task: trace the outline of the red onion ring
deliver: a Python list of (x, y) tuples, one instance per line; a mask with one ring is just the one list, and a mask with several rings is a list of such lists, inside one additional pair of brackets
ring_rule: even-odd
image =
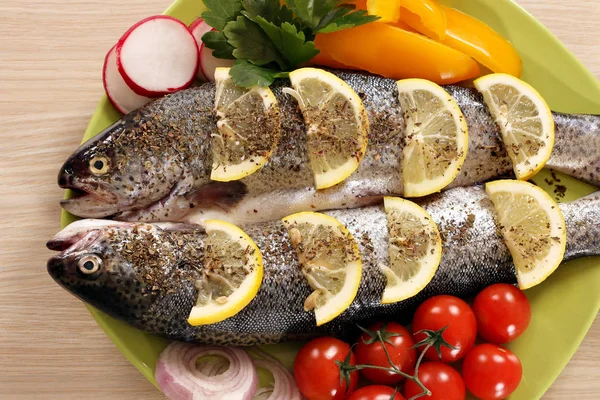
[[(196, 346), (184, 343), (174, 342), (169, 345), (161, 354), (157, 362), (155, 376), (158, 385), (167, 397), (172, 400), (224, 400), (228, 399), (251, 400), (256, 392), (258, 385), (257, 371), (249, 355), (243, 350), (231, 347), (205, 346)], [(224, 369), (224, 362), (209, 361), (198, 370), (195, 362), (200, 358), (209, 355), (225, 357), (229, 362), (229, 367), (220, 375), (210, 376)]]
[(256, 393), (255, 398), (272, 390), (272, 393), (266, 399), (263, 395), (262, 399), (271, 400), (302, 400), (302, 397), (291, 373), (286, 369), (277, 361), (270, 359), (255, 359), (254, 361), (256, 366), (267, 370), (271, 372), (274, 378), (274, 383), (272, 388), (260, 388)]

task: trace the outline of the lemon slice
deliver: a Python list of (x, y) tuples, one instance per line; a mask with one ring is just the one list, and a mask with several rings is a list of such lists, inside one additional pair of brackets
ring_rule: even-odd
[(397, 22), (400, 18), (400, 14), (401, 0), (367, 0), (367, 9), (368, 15), (372, 15), (379, 16), (380, 18), (379, 22)]
[(501, 180), (492, 182), (486, 184), (486, 191), (494, 204), (505, 243), (510, 251), (516, 268), (518, 282), (521, 289), (526, 289), (534, 286), (545, 280), (562, 262), (566, 246), (566, 228), (564, 218), (559, 207), (545, 191), (538, 187), (527, 182), (512, 180)]
[(399, 302), (418, 294), (431, 281), (441, 261), (442, 247), (440, 234), (437, 226), (429, 214), (421, 207), (410, 201), (393, 197), (384, 197), (384, 204), (388, 223), (389, 245), (388, 249), (389, 259), (389, 266), (379, 265), (386, 278), (387, 282), (382, 299), (383, 304)]
[(314, 176), (317, 189), (324, 189), (340, 183), (356, 170), (366, 151), (368, 141), (369, 127), (368, 118), (360, 97), (355, 93), (349, 85), (331, 73), (316, 68), (301, 68), (290, 73), (289, 76), (293, 89), (287, 88), (283, 90), (296, 98), (299, 103), (307, 128), (307, 143), (309, 159)]
[(280, 133), (280, 118), (278, 105), (275, 97), (269, 88), (258, 87), (244, 88), (236, 86), (232, 81), (229, 74), (229, 68), (220, 67), (215, 70), (216, 89), (215, 102), (215, 109), (218, 120), (217, 125), (217, 130), (211, 137), (213, 163), (210, 179), (224, 182), (240, 179), (257, 171), (265, 164), (277, 145)]
[(311, 287), (314, 291), (306, 299), (304, 305), (305, 311), (314, 310), (317, 326), (323, 325), (339, 315), (348, 308), (354, 299), (358, 290), (362, 271), (362, 262), (358, 247), (354, 239), (345, 226), (336, 219), (324, 214), (312, 212), (301, 212), (284, 218), (283, 221), (302, 268), (302, 272)]
[(405, 79), (397, 82), (399, 101), (402, 108), (406, 126), (406, 137), (403, 152), (402, 170), (404, 185), (404, 196), (409, 197), (415, 197), (424, 196), (441, 190), (455, 179), (464, 163), (468, 150), (468, 128), (464, 117), (456, 101), (440, 86), (432, 82), (421, 79)]
[(475, 87), (481, 92), (490, 111), (499, 126), (508, 155), (511, 159), (516, 177), (521, 180), (527, 180), (541, 170), (550, 158), (554, 144), (555, 134), (555, 125), (551, 110), (540, 94), (533, 87), (521, 80), (508, 74), (496, 73), (477, 79), (474, 83)]
[(195, 283), (198, 290), (197, 303), (192, 309), (188, 318), (188, 323), (193, 326), (217, 323), (235, 315), (248, 305), (256, 295), (262, 282), (263, 274), (263, 261), (260, 251), (252, 239), (238, 227), (227, 222), (218, 220), (206, 220), (205, 225), (207, 235), (203, 258), (202, 277)]

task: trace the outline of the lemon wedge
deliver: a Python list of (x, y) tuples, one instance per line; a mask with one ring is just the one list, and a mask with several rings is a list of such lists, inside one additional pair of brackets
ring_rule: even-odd
[(312, 212), (301, 212), (284, 218), (283, 221), (302, 268), (302, 272), (313, 291), (306, 299), (304, 305), (305, 312), (314, 310), (317, 326), (322, 325), (332, 320), (348, 308), (354, 299), (358, 290), (362, 272), (362, 262), (357, 243), (344, 225), (334, 218), (324, 214)]
[(456, 101), (440, 86), (432, 82), (421, 79), (405, 79), (397, 82), (399, 99), (406, 125), (406, 137), (403, 151), (402, 172), (404, 184), (404, 196), (409, 197), (419, 197), (440, 191), (454, 180), (458, 174), (466, 158), (468, 150), (468, 129), (466, 121)]
[(229, 68), (219, 67), (215, 72), (216, 91), (215, 100), (215, 109), (217, 117), (217, 132), (212, 135), (212, 153), (213, 161), (211, 175), (211, 180), (225, 182), (240, 179), (257, 171), (265, 164), (277, 145), (280, 133), (280, 116), (277, 100), (269, 88), (258, 87), (244, 88), (236, 86), (232, 81), (229, 74)]
[(384, 204), (388, 225), (389, 245), (388, 249), (389, 259), (389, 266), (379, 265), (386, 278), (387, 282), (382, 299), (383, 304), (399, 302), (418, 294), (431, 281), (440, 263), (442, 254), (442, 244), (438, 227), (429, 214), (422, 208), (413, 202), (399, 198), (391, 197), (384, 197)]
[(520, 180), (527, 180), (541, 170), (550, 158), (554, 144), (555, 136), (555, 127), (553, 115), (548, 105), (539, 93), (527, 83), (511, 75), (500, 73), (485, 76), (474, 81), (475, 86), (482, 94), (491, 114), (495, 119), (501, 131), (504, 144), (508, 154), (511, 159), (516, 177)]
[(494, 204), (504, 241), (510, 251), (515, 265), (518, 282), (521, 289), (527, 289), (540, 283), (553, 273), (562, 261), (566, 247), (566, 231), (565, 220), (559, 207), (544, 190), (528, 182), (513, 180), (502, 180), (486, 183), (486, 191)]
[(299, 103), (306, 125), (308, 154), (310, 163), (315, 179), (316, 189), (323, 189), (333, 186), (343, 181), (356, 170), (366, 151), (368, 141), (369, 127), (368, 118), (361, 99), (348, 84), (331, 73), (316, 68), (302, 68), (291, 72), (289, 76), (293, 89), (289, 88), (283, 90), (293, 96)]
[(215, 220), (206, 220), (205, 225), (207, 236), (205, 243), (203, 266), (201, 279), (196, 282), (198, 293), (197, 303), (192, 309), (188, 318), (188, 323), (193, 326), (217, 323), (235, 315), (248, 305), (256, 295), (262, 282), (263, 274), (263, 261), (260, 251), (252, 239), (238, 227), (225, 221)]

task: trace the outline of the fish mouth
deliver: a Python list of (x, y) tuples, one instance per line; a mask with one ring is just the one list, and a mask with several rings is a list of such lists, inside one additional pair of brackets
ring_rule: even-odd
[(130, 222), (124, 222), (101, 219), (81, 219), (70, 224), (65, 227), (46, 243), (46, 247), (51, 250), (59, 252), (48, 260), (47, 267), (49, 275), (62, 286), (61, 278), (69, 274), (68, 260), (88, 252), (93, 248), (95, 243), (102, 239), (106, 235), (105, 228), (110, 227), (125, 229), (130, 229), (137, 224)]
[[(92, 232), (86, 230), (82, 224), (77, 224), (77, 222), (68, 226), (59, 232), (51, 239), (46, 243), (47, 249), (59, 252), (59, 253), (50, 258), (47, 263), (47, 272), (56, 282), (62, 285), (61, 279), (67, 272), (66, 261), (70, 254), (76, 253), (77, 248), (81, 247), (80, 242)], [(93, 240), (98, 237), (97, 231), (93, 238), (89, 238)], [(68, 228), (72, 225), (77, 225), (74, 227)]]
[(59, 278), (67, 273), (65, 264), (66, 260), (80, 252), (84, 252), (103, 235), (103, 228), (110, 227), (123, 227), (127, 228), (134, 225), (131, 223), (100, 219), (82, 219), (72, 223), (60, 231), (51, 239), (46, 243), (47, 249), (59, 252), (48, 260), (47, 265), (48, 273), (59, 283)]
[(60, 202), (61, 207), (70, 213), (79, 217), (98, 218), (103, 218), (111, 216), (122, 210), (122, 205), (120, 205), (118, 196), (103, 185), (98, 183), (74, 182), (59, 181), (59, 186), (64, 189), (68, 190), (66, 198)]
[(130, 227), (134, 225), (133, 223), (99, 219), (83, 219), (74, 222), (65, 227), (46, 243), (47, 248), (54, 251), (58, 251), (61, 253), (56, 257), (62, 257), (77, 250), (86, 245), (98, 239), (101, 234), (102, 229), (108, 227)]
[(51, 258), (50, 258), (47, 263), (47, 270), (49, 274), (50, 275), (54, 278), (56, 279), (60, 277), (63, 273), (64, 268), (63, 265), (63, 258), (56, 256)]
[(50, 250), (61, 252), (64, 252), (73, 246), (81, 237), (81, 235), (77, 236), (72, 236), (68, 238), (54, 238), (50, 240), (46, 243), (46, 247)]

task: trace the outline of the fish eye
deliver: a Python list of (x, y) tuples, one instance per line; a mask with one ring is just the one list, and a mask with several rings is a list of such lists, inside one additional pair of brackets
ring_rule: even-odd
[(78, 268), (79, 272), (85, 276), (96, 274), (100, 269), (102, 264), (102, 260), (98, 256), (94, 255), (88, 255), (81, 258), (78, 262)]
[(90, 160), (89, 164), (89, 168), (93, 175), (100, 176), (106, 174), (109, 170), (109, 162), (107, 158), (102, 156), (95, 156)]

